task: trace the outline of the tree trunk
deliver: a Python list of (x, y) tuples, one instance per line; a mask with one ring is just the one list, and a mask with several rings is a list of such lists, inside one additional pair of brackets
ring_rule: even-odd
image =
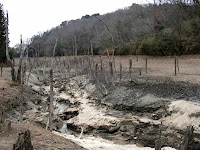
[(21, 73), (22, 63), (23, 54), (22, 49), (22, 36), (21, 34), (21, 38), (20, 42), (21, 40), (20, 51), (20, 58), (18, 72), (17, 77), (17, 81), (20, 82), (21, 81), (21, 77), (22, 71)]

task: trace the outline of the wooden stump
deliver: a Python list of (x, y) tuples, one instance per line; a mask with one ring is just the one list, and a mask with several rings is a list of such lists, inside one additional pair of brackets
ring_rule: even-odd
[(31, 139), (30, 132), (28, 129), (27, 131), (20, 133), (19, 132), (18, 138), (16, 142), (13, 146), (13, 150), (33, 150), (33, 146), (31, 142)]

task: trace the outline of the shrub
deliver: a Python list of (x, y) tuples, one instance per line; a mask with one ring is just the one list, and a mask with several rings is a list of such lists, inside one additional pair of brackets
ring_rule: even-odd
[(115, 48), (115, 54), (118, 55), (127, 55), (131, 53), (131, 46), (127, 43), (123, 43), (125, 42), (118, 44)]

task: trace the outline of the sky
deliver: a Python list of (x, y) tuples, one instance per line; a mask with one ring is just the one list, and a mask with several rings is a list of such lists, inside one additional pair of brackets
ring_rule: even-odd
[(10, 46), (12, 47), (20, 42), (20, 37), (21, 33), (24, 41), (39, 33), (42, 33), (48, 30), (61, 24), (62, 22), (67, 20), (78, 19), (87, 14), (91, 15), (95, 13), (106, 14), (104, 13), (112, 12), (118, 9), (127, 7), (132, 5), (132, 3), (136, 3), (141, 4), (147, 2), (144, 0), (0, 0), (0, 3), (3, 4), (4, 12), (8, 11), (9, 17), (9, 34)]

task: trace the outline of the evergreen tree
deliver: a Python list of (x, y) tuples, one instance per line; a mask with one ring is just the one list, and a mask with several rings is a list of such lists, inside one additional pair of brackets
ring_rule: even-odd
[(5, 14), (3, 10), (3, 6), (0, 2), (0, 64), (1, 62), (5, 63), (6, 61), (6, 21)]

